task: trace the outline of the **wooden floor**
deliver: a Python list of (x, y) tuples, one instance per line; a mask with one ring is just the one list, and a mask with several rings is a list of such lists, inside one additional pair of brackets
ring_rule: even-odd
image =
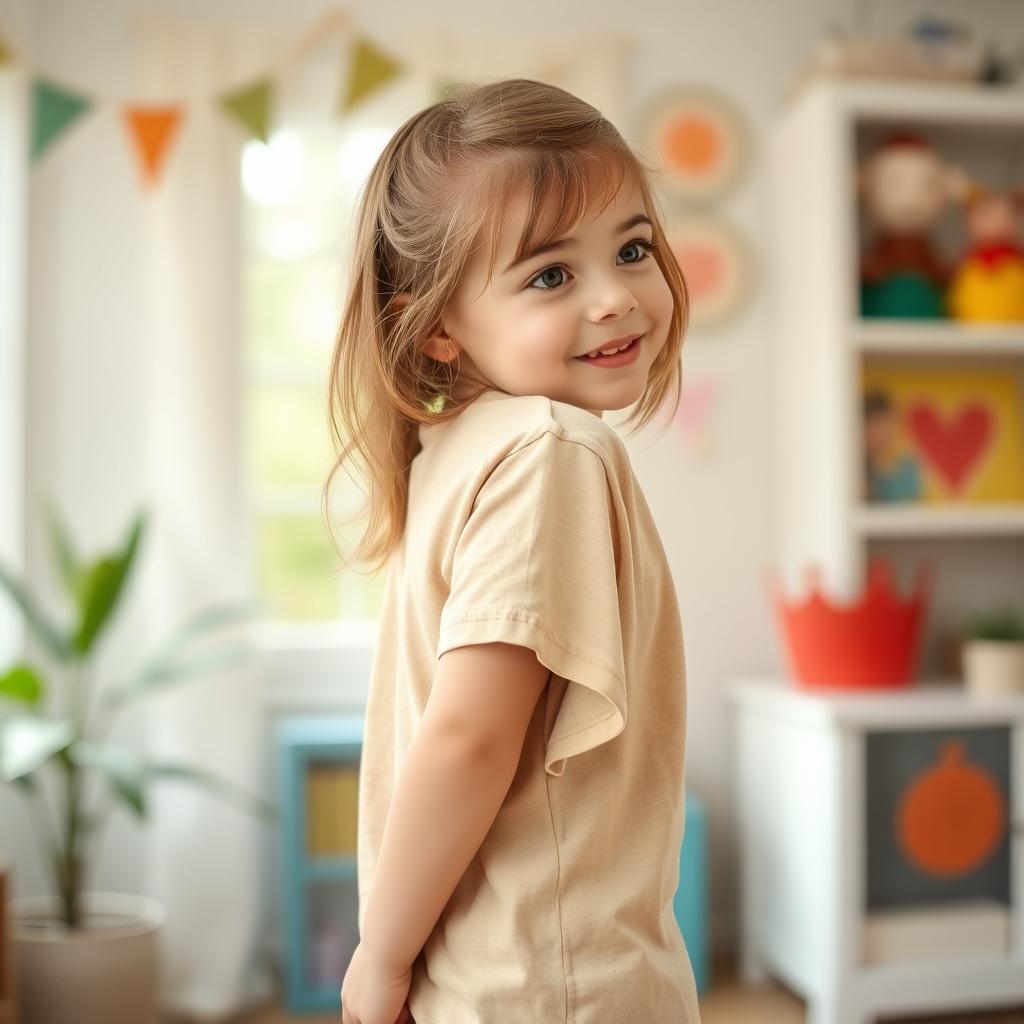
[[(805, 1006), (803, 1000), (777, 982), (771, 981), (754, 988), (741, 987), (736, 981), (734, 964), (731, 958), (723, 958), (715, 963), (712, 973), (714, 984), (701, 999), (701, 1024), (805, 1024)], [(1018, 1008), (969, 1014), (915, 1017), (880, 1018), (878, 1024), (890, 1021), (901, 1024), (1024, 1024), (1024, 1006)], [(276, 1007), (268, 1007), (261, 1011), (238, 1018), (235, 1024), (339, 1024), (340, 1014), (293, 1016)]]

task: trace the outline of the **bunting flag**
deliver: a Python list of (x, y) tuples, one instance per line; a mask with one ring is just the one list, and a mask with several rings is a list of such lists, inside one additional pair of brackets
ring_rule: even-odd
[[(276, 85), (274, 77), (282, 68), (300, 59), (329, 33), (348, 28), (351, 21), (345, 11), (328, 11), (290, 50), (286, 61), (275, 71), (269, 72), (239, 88), (218, 95), (212, 100), (249, 134), (267, 143), (272, 118)], [(120, 103), (122, 116), (145, 184), (157, 184), (187, 112), (187, 105), (180, 103), (154, 104)], [(35, 163), (57, 138), (97, 103), (96, 98), (58, 84), (45, 76), (35, 74), (32, 78), (31, 143), (31, 162)], [(406, 70), (405, 65), (361, 36), (351, 42), (348, 81), (340, 92), (336, 112), (348, 113), (361, 102)], [(18, 60), (18, 54), (4, 36), (0, 35), (0, 67)], [(435, 84), (439, 99), (460, 82), (453, 79), (440, 79)]]
[(432, 87), (432, 93), (436, 102), (440, 102), (449, 98), (449, 93), (453, 90), (464, 84), (461, 80), (442, 77), (440, 78), (435, 78)]
[(254, 136), (262, 141), (267, 143), (271, 100), (273, 92), (273, 85), (269, 77), (265, 77), (239, 89), (221, 95), (219, 99), (220, 106), (229, 113)]
[(122, 112), (131, 138), (142, 163), (144, 182), (154, 186), (158, 180), (160, 171), (166, 157), (170, 143), (176, 135), (184, 115), (184, 109), (181, 105), (147, 106), (130, 105), (124, 108)]
[(71, 124), (92, 107), (92, 100), (81, 94), (72, 92), (40, 76), (33, 78), (32, 99), (32, 131), (31, 160), (36, 161), (54, 140), (68, 128)]
[(355, 51), (351, 60), (351, 67), (346, 94), (340, 104), (340, 111), (348, 112), (358, 103), (377, 90), (401, 72), (403, 66), (364, 39), (359, 37), (355, 45)]

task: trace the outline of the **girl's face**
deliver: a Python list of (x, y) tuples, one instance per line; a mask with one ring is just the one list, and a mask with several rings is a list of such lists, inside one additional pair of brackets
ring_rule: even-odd
[[(472, 391), (470, 383), (483, 383), (515, 395), (539, 394), (582, 407), (595, 414), (624, 408), (641, 399), (653, 361), (666, 342), (672, 311), (672, 294), (650, 247), (652, 233), (640, 189), (627, 181), (607, 209), (583, 222), (574, 235), (510, 267), (526, 214), (525, 196), (513, 204), (499, 242), (492, 280), (488, 283), (483, 246), (471, 258), (441, 325), (449, 338), (427, 349), (437, 359), (458, 359), (458, 376), (452, 393), (457, 399)], [(642, 333), (636, 359), (620, 367), (603, 367), (579, 358), (595, 349), (619, 346), (619, 339)]]

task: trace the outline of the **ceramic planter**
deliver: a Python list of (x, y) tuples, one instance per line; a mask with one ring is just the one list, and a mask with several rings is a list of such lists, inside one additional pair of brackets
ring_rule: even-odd
[(963, 657), (966, 689), (972, 694), (979, 696), (994, 696), (1024, 695), (1024, 641), (1003, 641), (971, 639), (964, 644)]
[(60, 920), (58, 902), (54, 896), (29, 897), (12, 900), (9, 906), (22, 1024), (155, 1024), (158, 975), (158, 933), (166, 917), (162, 904), (140, 895), (86, 891), (81, 898), (84, 927), (70, 931)]

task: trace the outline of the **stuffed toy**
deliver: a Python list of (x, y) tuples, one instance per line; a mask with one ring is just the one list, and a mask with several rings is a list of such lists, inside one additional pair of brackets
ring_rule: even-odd
[(966, 253), (955, 271), (947, 297), (950, 316), (960, 321), (1024, 321), (1024, 252), (1020, 244), (1022, 213), (1024, 209), (1024, 187), (1007, 190), (989, 190), (974, 184), (962, 203), (966, 231), (969, 241)]
[(858, 167), (857, 184), (872, 226), (872, 238), (863, 255), (861, 266), (861, 313), (866, 317), (945, 318), (945, 294), (950, 272), (933, 250), (928, 231), (939, 219), (950, 202), (963, 196), (969, 180), (962, 170), (946, 161), (924, 140), (916, 135), (900, 134), (889, 137)]

